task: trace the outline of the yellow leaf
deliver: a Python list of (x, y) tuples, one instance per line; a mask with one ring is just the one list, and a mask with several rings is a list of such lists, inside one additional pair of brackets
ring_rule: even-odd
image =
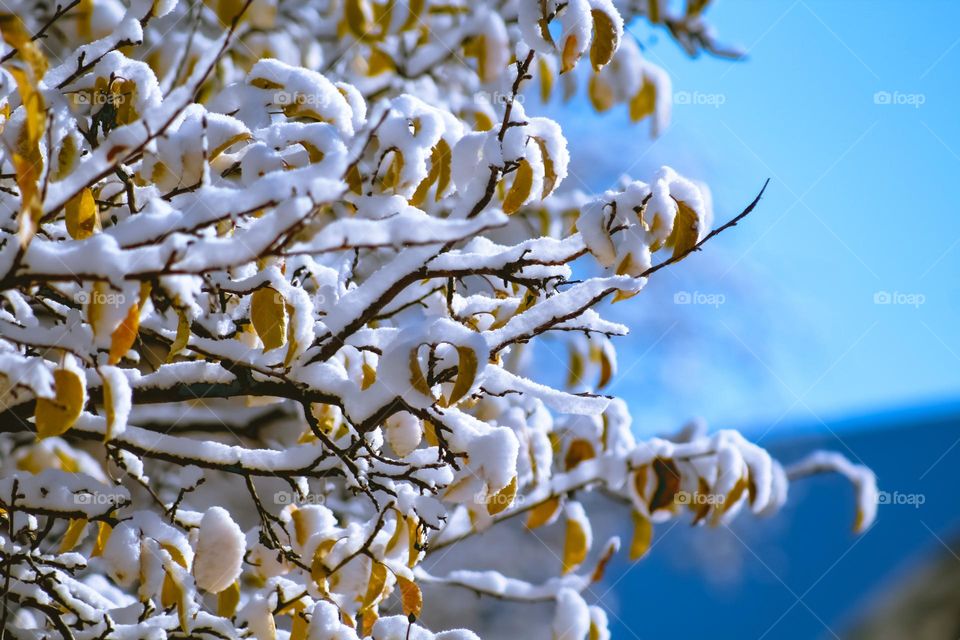
[(75, 161), (79, 154), (77, 145), (72, 135), (65, 135), (60, 144), (60, 148), (57, 153), (57, 168), (52, 181), (58, 181), (64, 179), (73, 170)]
[(632, 515), (634, 527), (634, 531), (630, 546), (629, 557), (631, 561), (636, 561), (645, 555), (649, 549), (651, 544), (653, 531), (651, 521), (639, 512), (633, 511)]
[(565, 470), (569, 471), (585, 460), (593, 459), (597, 455), (591, 443), (583, 439), (575, 439), (570, 444), (565, 457)]
[(662, 0), (648, 0), (648, 18), (651, 23), (655, 24), (661, 22), (661, 11), (660, 4)]
[(283, 346), (286, 340), (287, 314), (285, 301), (281, 294), (270, 286), (258, 289), (252, 294), (250, 315), (254, 328), (264, 345), (264, 350), (269, 350)]
[(85, 398), (85, 387), (84, 382), (78, 374), (72, 370), (66, 369), (58, 369), (53, 372), (55, 395), (54, 399), (38, 398), (36, 402), (35, 413), (35, 420), (38, 438), (43, 438), (62, 435), (74, 424), (81, 414)]
[(235, 581), (231, 586), (217, 594), (217, 614), (222, 617), (228, 618), (232, 618), (239, 603), (240, 597), (240, 586), (239, 581)]
[(108, 362), (111, 366), (117, 364), (132, 347), (138, 334), (139, 326), (139, 303), (132, 304), (125, 317), (114, 331), (111, 337), (111, 343), (108, 356)]
[(468, 393), (474, 382), (477, 372), (479, 363), (475, 352), (468, 347), (458, 346), (457, 351), (459, 356), (458, 371), (454, 386), (446, 405), (447, 406), (453, 406)]
[(530, 196), (532, 188), (533, 172), (532, 165), (525, 159), (520, 160), (516, 170), (514, 180), (504, 199), (503, 206), (503, 211), (508, 214), (516, 212)]
[(696, 212), (682, 201), (678, 201), (678, 209), (671, 232), (665, 244), (673, 247), (673, 257), (676, 258), (690, 252), (696, 244), (699, 238), (700, 220)]
[(492, 496), (488, 496), (486, 506), (487, 510), (490, 515), (495, 515), (503, 511), (513, 504), (517, 492), (518, 484), (517, 476), (513, 476), (510, 482), (502, 489)]
[(545, 58), (541, 57), (538, 63), (540, 96), (542, 102), (548, 102), (551, 94), (554, 80), (552, 70)]
[(473, 112), (475, 124), (475, 130), (479, 132), (488, 131), (494, 128), (494, 121), (485, 112), (479, 111)]
[(410, 0), (408, 4), (408, 15), (404, 23), (401, 27), (401, 31), (404, 31), (416, 26), (421, 22), (420, 17), (425, 5), (425, 0)]
[(654, 114), (655, 110), (656, 92), (656, 88), (653, 83), (644, 78), (641, 88), (635, 96), (629, 101), (629, 116), (631, 121), (636, 122), (650, 115)]
[(540, 527), (548, 523), (553, 520), (559, 511), (561, 506), (561, 501), (559, 496), (553, 496), (537, 505), (531, 510), (525, 526), (532, 530)]
[(306, 640), (309, 626), (306, 618), (299, 614), (294, 614), (292, 619), (291, 630), (289, 637), (289, 640)]
[(565, 74), (575, 67), (581, 54), (577, 37), (575, 34), (571, 34), (565, 39), (563, 47), (561, 61), (561, 74)]
[(614, 554), (617, 550), (619, 545), (619, 541), (611, 541), (604, 550), (591, 576), (591, 582), (595, 583), (602, 580), (607, 566)]
[(544, 170), (543, 189), (542, 187), (541, 199), (545, 199), (552, 193), (555, 188), (558, 177), (555, 170), (553, 161), (548, 152), (548, 148), (546, 142), (541, 138), (537, 137), (533, 137), (540, 149), (543, 162)]
[(72, 550), (78, 543), (86, 529), (88, 521), (82, 518), (80, 519), (71, 519), (62, 539), (59, 549), (59, 553), (66, 553)]
[(408, 567), (412, 568), (417, 564), (422, 548), (422, 531), (418, 521), (413, 515), (407, 518), (408, 542)]
[(411, 385), (418, 391), (423, 394), (432, 397), (432, 392), (425, 378), (420, 365), (418, 354), (419, 348), (415, 348), (411, 350), (408, 363), (409, 367)]
[(345, 177), (349, 190), (353, 193), (358, 195), (362, 194), (362, 177), (359, 171), (358, 165), (355, 163), (349, 167)]
[(602, 113), (610, 109), (614, 103), (614, 96), (613, 87), (602, 77), (598, 75), (592, 75), (588, 84), (588, 95), (593, 106), (597, 112)]
[(590, 52), (590, 59), (595, 71), (599, 71), (604, 66), (610, 62), (619, 44), (618, 37), (614, 21), (609, 15), (594, 8), (591, 12), (593, 23), (593, 37)]
[(401, 576), (397, 576), (397, 580), (401, 595), (402, 609), (405, 616), (415, 619), (419, 618), (422, 608), (423, 602), (421, 590), (416, 583)]
[(431, 154), (431, 162), (439, 166), (439, 170), (435, 198), (436, 202), (441, 199), (443, 194), (449, 186), (451, 178), (451, 149), (445, 140), (441, 138), (435, 146)]
[(369, 29), (369, 25), (371, 13), (369, 6), (364, 0), (346, 0), (344, 7), (344, 18), (350, 33), (359, 38), (365, 35)]
[(361, 603), (361, 609), (368, 609), (374, 605), (380, 598), (383, 592), (385, 586), (388, 570), (385, 564), (377, 561), (372, 561), (371, 572), (366, 592)]
[(92, 558), (101, 555), (107, 543), (112, 532), (112, 526), (106, 522), (99, 522), (97, 536), (92, 550), (90, 556)]
[(362, 365), (362, 373), (361, 390), (365, 390), (371, 386), (376, 380), (377, 374), (376, 369), (369, 364), (365, 362)]
[(580, 522), (574, 519), (568, 519), (567, 524), (562, 558), (563, 572), (565, 574), (570, 572), (582, 563), (588, 554), (587, 535)]
[(373, 47), (369, 56), (368, 63), (367, 76), (373, 77), (388, 72), (396, 70), (396, 65), (391, 56), (378, 47)]
[(325, 582), (329, 572), (325, 564), (325, 559), (337, 542), (337, 539), (329, 539), (321, 542), (315, 550), (311, 564), (311, 577), (321, 590), (326, 590)]
[(171, 362), (175, 356), (187, 346), (191, 333), (191, 328), (190, 321), (185, 311), (181, 309), (177, 309), (178, 323), (176, 335), (169, 352), (167, 356), (167, 362)]
[(244, 0), (213, 0), (215, 7), (215, 11), (218, 18), (223, 25), (231, 25), (233, 21), (240, 13), (244, 6)]

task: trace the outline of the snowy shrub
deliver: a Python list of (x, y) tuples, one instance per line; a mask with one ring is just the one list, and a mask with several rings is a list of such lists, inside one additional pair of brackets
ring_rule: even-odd
[[(607, 638), (606, 615), (581, 596), (621, 545), (595, 538), (581, 496), (594, 489), (619, 499), (635, 521), (629, 556), (643, 557), (658, 523), (683, 516), (715, 526), (745, 512), (768, 515), (785, 503), (789, 479), (820, 471), (841, 471), (859, 487), (858, 530), (873, 520), (873, 475), (840, 457), (825, 454), (786, 468), (732, 430), (636, 441), (626, 405), (598, 391), (617, 373), (612, 338), (627, 331), (599, 315), (606, 303), (632, 298), (656, 272), (700, 248), (713, 234), (708, 193), (669, 168), (596, 197), (562, 189), (570, 160), (560, 127), (517, 99), (526, 89), (549, 97), (558, 78), (571, 93), (581, 79), (598, 111), (623, 103), (634, 120), (650, 119), (656, 133), (669, 119), (670, 81), (624, 32), (624, 22), (640, 19), (663, 27), (688, 51), (725, 55), (701, 19), (704, 1), (675, 16), (657, 2), (628, 3), (606, 0), (378, 1), (178, 0), (8, 0), (3, 4), (0, 85), (0, 395), (0, 627), (23, 638), (467, 639), (473, 632), (427, 630), (420, 614), (445, 602), (424, 600), (420, 585), (469, 590), (499, 598), (556, 602), (555, 639)], [(553, 578), (537, 584), (497, 573), (464, 569), (436, 576), (421, 567), (425, 559), (493, 526), (562, 527), (564, 542)], [(567, 341), (574, 356), (569, 389), (539, 384), (530, 349), (544, 335)], [(723, 499), (682, 501), (682, 494)]]

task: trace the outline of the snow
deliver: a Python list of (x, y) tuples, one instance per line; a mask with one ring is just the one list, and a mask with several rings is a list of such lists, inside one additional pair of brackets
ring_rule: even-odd
[(200, 523), (193, 570), (197, 586), (211, 593), (219, 593), (236, 581), (240, 574), (246, 546), (243, 533), (227, 511), (221, 507), (212, 507), (205, 512)]

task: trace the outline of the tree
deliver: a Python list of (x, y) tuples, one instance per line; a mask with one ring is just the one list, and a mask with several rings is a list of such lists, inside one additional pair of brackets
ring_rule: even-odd
[[(421, 585), (470, 590), (497, 598), (556, 602), (555, 639), (608, 638), (605, 613), (582, 598), (620, 543), (595, 541), (581, 496), (598, 490), (620, 501), (635, 521), (629, 556), (643, 557), (657, 523), (687, 515), (696, 523), (724, 524), (742, 511), (769, 514), (784, 504), (789, 480), (822, 470), (845, 473), (858, 488), (857, 530), (870, 525), (875, 509), (873, 474), (827, 452), (785, 468), (733, 430), (636, 441), (625, 402), (598, 392), (617, 372), (612, 339), (627, 329), (600, 316), (604, 304), (632, 298), (646, 282), (746, 216), (761, 197), (713, 232), (706, 189), (668, 169), (607, 194), (559, 192), (571, 161), (558, 123), (527, 113), (520, 98), (532, 84), (547, 98), (558, 75), (569, 93), (587, 72), (590, 99), (599, 111), (625, 102), (633, 120), (651, 119), (655, 133), (669, 115), (669, 80), (624, 32), (624, 21), (641, 20), (665, 29), (692, 54), (736, 55), (716, 43), (701, 16), (707, 2), (689, 1), (683, 13), (670, 13), (665, 3), (594, 0), (284, 2), (279, 0), (116, 0), (20, 1), (5, 6), (0, 94), (0, 380), (2, 387), (0, 466), (0, 627), (4, 634), (82, 638), (474, 638), (472, 631), (431, 632), (420, 624), (421, 612), (445, 603), (422, 600)], [(541, 584), (474, 570), (431, 576), (422, 560), (495, 526), (562, 527), (566, 535), (555, 577)], [(529, 346), (544, 335), (568, 340), (573, 357), (569, 389), (538, 384)]]

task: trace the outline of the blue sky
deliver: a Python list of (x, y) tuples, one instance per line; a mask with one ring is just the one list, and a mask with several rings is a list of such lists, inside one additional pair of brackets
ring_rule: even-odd
[[(960, 19), (960, 2), (748, 1), (723, 0), (706, 14), (722, 41), (746, 48), (749, 59), (735, 63), (704, 57), (691, 61), (663, 32), (639, 24), (632, 30), (649, 58), (670, 72), (675, 100), (671, 128), (651, 142), (647, 124), (629, 125), (623, 107), (598, 116), (582, 98), (563, 106), (555, 101), (546, 109), (563, 124), (575, 161), (572, 183), (602, 191), (624, 171), (641, 180), (663, 163), (711, 184), (718, 221), (731, 217), (750, 201), (768, 176), (772, 181), (759, 208), (739, 226), (725, 233), (669, 274), (659, 273), (646, 294), (614, 307), (614, 313), (633, 327), (633, 335), (620, 341), (621, 375), (612, 391), (631, 400), (641, 432), (668, 429), (697, 414), (713, 424), (775, 434), (799, 425), (823, 429), (832, 418), (873, 413), (890, 408), (937, 405), (960, 397), (960, 326), (957, 321), (960, 262), (960, 208), (954, 190), (960, 176), (960, 40), (954, 27)], [(721, 305), (677, 305), (673, 295), (681, 291), (723, 295)]]

